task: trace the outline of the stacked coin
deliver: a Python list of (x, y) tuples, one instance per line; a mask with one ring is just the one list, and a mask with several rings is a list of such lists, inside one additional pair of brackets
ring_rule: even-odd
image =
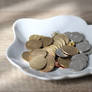
[(49, 72), (56, 68), (54, 67), (61, 68), (59, 67), (64, 68), (71, 68), (78, 71), (85, 69), (86, 66), (87, 68), (88, 62), (88, 55), (92, 54), (92, 48), (91, 46), (82, 33), (76, 32), (66, 32), (62, 34), (60, 33), (53, 33), (55, 34), (51, 37), (53, 38), (40, 35), (36, 35), (36, 34), (30, 36), (28, 42), (27, 40), (25, 47), (26, 45), (26, 48), (30, 51), (23, 52), (22, 57), (22, 58), (30, 64), (30, 67), (36, 70), (39, 70), (45, 72)]
[(67, 33), (63, 33), (69, 38), (70, 43), (69, 41), (68, 45), (64, 46), (63, 46), (60, 48), (56, 50), (56, 55), (59, 57), (58, 60), (59, 67), (60, 65), (63, 66), (65, 68), (71, 68), (77, 71), (79, 71), (85, 69), (85, 67), (89, 66), (88, 65), (88, 55), (92, 54), (92, 47), (91, 46), (84, 36), (84, 35), (78, 32), (65, 32)]

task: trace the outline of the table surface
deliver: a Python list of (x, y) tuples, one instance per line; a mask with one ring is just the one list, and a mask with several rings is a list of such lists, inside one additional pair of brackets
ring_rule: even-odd
[(30, 77), (26, 75), (18, 69), (9, 63), (9, 62), (6, 58), (6, 51), (8, 47), (12, 42), (14, 38), (12, 37), (14, 37), (12, 29), (12, 25), (15, 20), (20, 18), (27, 17), (35, 18), (39, 18), (41, 19), (59, 15), (75, 15), (80, 16), (90, 23), (92, 23), (92, 2), (91, 0), (87, 0), (87, 2), (85, 2), (82, 0), (61, 0), (22, 0), (8, 0), (7, 4), (6, 1), (7, 0), (0, 0), (0, 39), (0, 92), (92, 92), (92, 77), (91, 75), (80, 78), (74, 79), (68, 79), (56, 81), (46, 81), (40, 80)]

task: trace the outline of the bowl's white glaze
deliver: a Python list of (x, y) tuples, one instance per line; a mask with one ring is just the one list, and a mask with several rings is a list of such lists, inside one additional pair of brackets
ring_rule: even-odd
[(92, 28), (92, 25), (87, 25), (87, 23), (82, 19), (78, 17), (74, 16), (57, 16), (52, 18), (41, 20), (26, 18), (20, 19), (16, 21), (13, 25), (14, 37), (14, 42), (9, 47), (7, 51), (7, 57), (10, 62), (14, 65), (21, 69), (24, 73), (30, 76), (44, 80), (55, 80), (67, 78), (71, 78), (80, 77), (88, 74), (92, 74), (92, 55), (90, 55), (89, 60), (89, 66), (85, 69), (82, 71), (77, 72), (71, 69), (62, 69), (60, 68), (54, 71), (46, 73), (34, 70), (30, 68), (28, 63), (23, 61), (21, 57), (21, 53), (25, 50), (26, 50), (25, 45), (25, 43), (28, 39), (30, 35), (34, 34), (38, 34), (48, 36), (52, 36), (50, 35), (54, 32), (58, 32), (63, 33), (68, 31), (69, 32), (77, 32), (75, 31), (83, 33), (86, 37), (86, 38), (90, 43), (91, 45), (92, 43), (92, 36), (91, 38), (92, 30), (91, 32)]

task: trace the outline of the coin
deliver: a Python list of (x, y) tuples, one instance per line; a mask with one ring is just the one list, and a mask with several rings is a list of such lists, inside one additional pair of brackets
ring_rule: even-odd
[(66, 32), (64, 33), (70, 40), (71, 38), (71, 32)]
[(41, 40), (43, 44), (43, 48), (44, 47), (51, 45), (53, 43), (53, 39), (49, 37), (42, 37)]
[(75, 59), (77, 60), (72, 60), (69, 65), (69, 67), (77, 71), (81, 71), (82, 70), (86, 67), (87, 67), (88, 63), (87, 62), (80, 59)]
[(47, 50), (49, 54), (53, 55), (54, 57), (55, 55), (55, 54), (51, 48), (48, 48)]
[(57, 48), (55, 45), (52, 45), (48, 47), (53, 51), (54, 54)]
[[(75, 70), (83, 70), (86, 66), (87, 68), (88, 62), (88, 55), (92, 54), (92, 48), (88, 41), (85, 38), (84, 40), (84, 35), (78, 32), (65, 32), (64, 34), (56, 33), (54, 33), (54, 36), (52, 38), (43, 36), (41, 35), (35, 35), (37, 34), (32, 35), (29, 37), (29, 41), (26, 42), (26, 46), (30, 51), (23, 52), (22, 57), (25, 60), (29, 62), (31, 68), (38, 70), (40, 70), (44, 72), (49, 72), (54, 69), (55, 66), (59, 68), (60, 67), (67, 68), (71, 68)], [(55, 59), (56, 59), (55, 56), (55, 54), (57, 58), (57, 62)]]
[(46, 50), (49, 54), (50, 54), (54, 56), (55, 56), (56, 46), (55, 45), (51, 45), (42, 49)]
[(59, 68), (60, 66), (60, 65), (56, 60), (55, 65), (55, 66)]
[(60, 43), (60, 45), (61, 43), (64, 47), (65, 43), (64, 39), (60, 39), (62, 38), (58, 39), (57, 39)]
[(84, 35), (79, 33), (80, 32), (72, 32), (71, 34), (71, 38), (70, 36), (71, 40), (72, 40), (77, 43), (83, 41), (84, 37)]
[(74, 61), (75, 60), (88, 61), (88, 55), (87, 57), (84, 53), (80, 53), (82, 54), (79, 54), (72, 56), (71, 60)]
[(46, 58), (47, 64), (45, 68), (40, 71), (47, 72), (51, 72), (49, 71), (53, 70), (55, 63), (55, 58), (51, 55), (49, 54)]
[(84, 54), (89, 55), (91, 55), (92, 53), (92, 46), (91, 49), (87, 50), (89, 51), (84, 52)]
[(81, 42), (77, 44), (76, 43), (76, 48), (81, 52), (83, 52), (88, 51), (91, 47), (88, 41), (84, 40), (86, 41)]
[(67, 45), (69, 42), (69, 38), (65, 35), (64, 34), (64, 39)]
[(46, 58), (45, 59), (43, 55), (42, 57), (42, 53), (41, 55), (37, 55), (33, 57), (32, 58), (30, 63), (29, 61), (29, 63), (31, 67), (32, 68), (38, 70), (39, 70), (45, 67), (47, 63)]
[(61, 48), (63, 45), (63, 43), (58, 40), (54, 42), (54, 44), (57, 48)]
[(39, 40), (29, 40), (31, 41), (27, 41), (26, 44), (26, 48), (30, 50), (31, 49), (38, 49), (42, 47), (42, 42)]
[(42, 57), (46, 57), (48, 53), (46, 50), (40, 49), (35, 49), (31, 52), (31, 56), (42, 55), (44, 56)]
[(56, 43), (58, 48), (60, 48), (64, 45), (63, 41), (57, 40)]
[(30, 52), (27, 51), (22, 53), (22, 58), (27, 61), (29, 61), (29, 58)]
[(53, 38), (60, 33), (56, 32), (55, 32), (51, 34), (52, 38)]
[(55, 63), (55, 66), (58, 68), (62, 67), (60, 68), (64, 68), (64, 66), (61, 66), (58, 62), (57, 60)]
[(42, 36), (43, 37), (44, 36), (38, 35), (31, 35), (29, 38), (29, 40), (40, 40)]
[(67, 41), (68, 39), (65, 40), (65, 36), (63, 34), (59, 34), (57, 35), (53, 38), (55, 42), (56, 40), (56, 43), (58, 39), (59, 41), (60, 42), (64, 45), (65, 45), (65, 41)]
[(68, 45), (71, 46), (75, 46), (75, 43), (73, 42), (69, 42)]
[(62, 50), (65, 54), (70, 55), (72, 56), (77, 54), (78, 53), (78, 49), (76, 47), (70, 46), (62, 46)]
[(63, 49), (58, 48), (60, 49), (57, 49), (55, 53), (56, 53), (57, 56), (65, 58), (66, 57), (68, 57), (68, 55), (64, 54), (62, 50)]
[(59, 57), (58, 60), (59, 64), (65, 68), (69, 68), (69, 63), (71, 62), (70, 58), (68, 58), (64, 59)]
[(64, 34), (61, 35), (62, 39), (64, 39), (65, 43), (68, 44), (69, 42), (69, 38)]
[(64, 40), (67, 45), (69, 41), (69, 38), (64, 34), (59, 34), (58, 33), (57, 38), (60, 38)]
[[(81, 70), (85, 67), (87, 66), (88, 62), (88, 56), (87, 56), (83, 53), (79, 54), (78, 54), (72, 57), (71, 60), (72, 61), (70, 65), (70, 67), (76, 69), (74, 70)], [(78, 61), (78, 65), (76, 64)], [(74, 65), (74, 66), (73, 67), (73, 65)], [(77, 68), (77, 66), (78, 66), (78, 67)], [(79, 69), (78, 68), (79, 66)]]

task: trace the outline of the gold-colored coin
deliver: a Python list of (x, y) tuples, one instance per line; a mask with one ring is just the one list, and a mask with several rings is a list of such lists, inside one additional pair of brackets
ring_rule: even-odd
[(51, 45), (50, 47), (49, 45), (50, 51), (48, 52), (52, 51), (52, 55), (55, 56), (55, 54), (57, 47), (55, 45)]
[(55, 58), (51, 55), (49, 54), (46, 58), (47, 64), (45, 68), (40, 71), (46, 72), (50, 72), (52, 69), (53, 71), (53, 69), (55, 65)]
[(64, 33), (63, 36), (66, 43), (66, 46), (69, 42), (69, 39)]
[(39, 40), (44, 36), (40, 35), (31, 35), (29, 38), (29, 40)]
[(43, 44), (43, 48), (44, 47), (51, 45), (53, 43), (53, 39), (49, 37), (42, 37), (41, 40)]
[(73, 56), (74, 55), (78, 54), (78, 49), (76, 47), (70, 46), (62, 46), (62, 50), (65, 54)]
[(55, 54), (52, 48), (50, 47), (53, 45), (49, 46), (42, 49), (45, 50), (49, 53), (47, 54), (50, 54), (54, 56), (55, 56)]
[(46, 50), (40, 49), (34, 49), (31, 54), (31, 56), (42, 55), (44, 57), (46, 57), (48, 53)]
[(68, 45), (71, 46), (75, 46), (75, 43), (73, 42), (69, 42)]
[(65, 43), (64, 39), (63, 39), (56, 35), (54, 38), (54, 42), (55, 42), (59, 41), (64, 47)]
[(65, 58), (67, 59), (61, 58), (59, 56), (58, 61), (58, 63), (65, 68), (68, 68), (71, 61), (70, 58)]
[(39, 40), (30, 40), (26, 42), (26, 48), (30, 50), (31, 49), (38, 49), (42, 47), (42, 42)]
[(59, 37), (63, 39), (64, 39), (65, 43), (68, 44), (69, 43), (69, 39), (66, 35), (62, 34), (59, 34)]
[(60, 33), (56, 32), (55, 32), (51, 34), (52, 38), (53, 38)]
[(31, 67), (32, 68), (38, 70), (39, 70), (45, 67), (47, 63), (46, 58), (44, 58), (44, 55), (40, 54), (42, 55), (38, 54), (40, 55), (37, 55), (33, 57), (32, 58), (31, 62), (29, 62), (29, 63)]
[(56, 51), (56, 49), (55, 45), (53, 45), (49, 46), (50, 50), (51, 48), (54, 53)]
[(31, 55), (32, 51), (26, 51), (22, 53), (22, 57), (25, 61), (29, 62), (31, 60), (32, 56)]
[(54, 45), (58, 48), (61, 48), (63, 45), (63, 43), (58, 40), (55, 42), (54, 41)]
[(29, 61), (29, 54), (31, 53), (27, 52), (23, 52), (22, 57), (24, 60)]
[(65, 43), (64, 39), (60, 39), (62, 38), (58, 39), (57, 39), (62, 45), (63, 47), (65, 44)]
[(58, 49), (55, 45), (51, 45), (42, 49), (44, 49), (45, 50), (49, 52), (47, 53), (49, 53), (54, 56), (55, 56), (56, 49)]
[(69, 43), (69, 39), (66, 35), (62, 34), (59, 34), (54, 37), (55, 42), (57, 39), (63, 39), (63, 44), (64, 46), (66, 42), (67, 45)]
[(58, 42), (53, 42), (55, 43), (52, 45), (54, 45), (58, 48), (60, 48), (60, 45), (56, 43)]

